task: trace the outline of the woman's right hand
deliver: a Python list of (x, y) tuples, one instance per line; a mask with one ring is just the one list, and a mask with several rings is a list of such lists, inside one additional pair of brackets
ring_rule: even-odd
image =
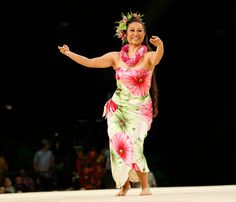
[(70, 51), (70, 50), (68, 46), (64, 44), (63, 46), (58, 46), (58, 48), (62, 54), (65, 54)]

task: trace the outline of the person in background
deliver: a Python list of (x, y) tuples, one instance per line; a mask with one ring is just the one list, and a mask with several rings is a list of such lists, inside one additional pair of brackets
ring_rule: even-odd
[(23, 184), (27, 187), (27, 190), (31, 192), (35, 191), (35, 183), (33, 179), (29, 176), (27, 174), (25, 170), (23, 169), (20, 170), (18, 175), (22, 177)]
[(0, 151), (0, 184), (1, 186), (4, 182), (5, 175), (8, 170), (8, 164), (6, 159), (2, 151)]
[(115, 183), (112, 177), (111, 167), (110, 152), (109, 148), (109, 144), (107, 145), (103, 148), (102, 153), (103, 154), (105, 163), (104, 168), (104, 174), (102, 178), (102, 182), (101, 187), (103, 189), (111, 189), (115, 187)]
[(21, 175), (17, 175), (15, 178), (14, 189), (15, 187), (15, 192), (17, 193), (28, 192), (30, 191), (28, 187), (23, 183), (23, 179)]
[(15, 193), (15, 189), (12, 182), (11, 178), (7, 177), (5, 177), (4, 182), (5, 193)]
[[(116, 196), (125, 196), (130, 187), (130, 182), (140, 181), (142, 188), (140, 195), (151, 195), (148, 182), (148, 176), (149, 170), (144, 153), (144, 141), (151, 126), (154, 117), (156, 117), (158, 112), (157, 107), (157, 88), (154, 70), (161, 60), (164, 52), (164, 48), (162, 40), (157, 36), (153, 36), (148, 39), (144, 22), (140, 13), (136, 13), (128, 12), (125, 16), (122, 12), (122, 18), (116, 27), (116, 36), (122, 40), (122, 45), (121, 50), (109, 52), (101, 56), (93, 58), (89, 58), (71, 51), (68, 45), (57, 46), (60, 52), (72, 60), (85, 67), (92, 68), (107, 68), (111, 67), (114, 69), (117, 88), (111, 98), (105, 103), (103, 116), (107, 119), (109, 142), (110, 144), (111, 166), (113, 178), (116, 184), (116, 187), (120, 189)], [(154, 52), (149, 45), (149, 42), (155, 47)]]
[(55, 157), (51, 149), (50, 148), (50, 143), (47, 139), (43, 139), (41, 143), (42, 143), (42, 147), (35, 153), (33, 161), (34, 165), (34, 170), (36, 174), (37, 178), (37, 182), (38, 188), (40, 191), (49, 191), (53, 189), (53, 183), (52, 172), (51, 172), (53, 167), (55, 163)]
[(5, 192), (5, 187), (4, 186), (0, 186), (0, 194), (4, 194)]

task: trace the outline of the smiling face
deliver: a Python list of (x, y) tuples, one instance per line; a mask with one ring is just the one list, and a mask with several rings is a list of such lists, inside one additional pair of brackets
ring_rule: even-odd
[(142, 24), (138, 22), (133, 22), (128, 25), (127, 34), (126, 32), (127, 36), (127, 39), (128, 43), (134, 45), (138, 45), (142, 44), (143, 41), (145, 37), (145, 32), (144, 28)]

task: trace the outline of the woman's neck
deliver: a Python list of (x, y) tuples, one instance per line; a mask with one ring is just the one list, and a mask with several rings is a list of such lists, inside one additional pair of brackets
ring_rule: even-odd
[(137, 51), (142, 45), (142, 44), (137, 45), (131, 44), (129, 44), (128, 53), (129, 57), (130, 57), (134, 56)]
[(147, 47), (145, 45), (135, 46), (131, 46), (128, 44), (127, 44), (122, 47), (120, 52), (120, 56), (123, 62), (124, 62), (129, 66), (135, 66), (140, 60), (147, 51)]

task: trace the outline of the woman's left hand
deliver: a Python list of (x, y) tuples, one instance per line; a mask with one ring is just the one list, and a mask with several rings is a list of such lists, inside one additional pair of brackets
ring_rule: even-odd
[(151, 44), (157, 47), (162, 43), (161, 39), (157, 36), (152, 36), (149, 41), (150, 41)]

